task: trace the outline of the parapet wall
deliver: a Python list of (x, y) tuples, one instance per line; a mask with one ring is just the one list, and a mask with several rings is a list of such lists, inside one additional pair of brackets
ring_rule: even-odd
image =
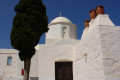
[(115, 27), (114, 23), (110, 20), (109, 15), (105, 14), (99, 14), (99, 16), (98, 14), (96, 18), (91, 20), (89, 23), (89, 27), (86, 27), (83, 32), (82, 39), (87, 33), (91, 32), (92, 29), (97, 26), (111, 26)]
[(85, 28), (85, 31), (84, 29), (83, 34), (80, 42), (75, 46), (74, 61), (74, 67), (73, 65), (74, 71), (74, 75), (75, 75), (74, 79), (77, 80), (120, 80), (120, 27), (116, 27), (109, 18), (109, 16), (107, 15), (99, 14), (96, 18), (91, 20), (89, 24), (89, 27)]
[(105, 76), (105, 80), (120, 80), (120, 27), (103, 26), (101, 26), (99, 30), (100, 32), (101, 45), (102, 53), (104, 72)]
[(97, 26), (91, 30), (92, 31), (85, 34), (87, 35), (83, 35), (85, 36), (81, 39), (80, 43), (75, 46), (74, 58), (73, 67), (74, 80), (105, 80), (104, 73), (104, 71), (102, 57), (101, 44), (99, 32), (99, 26)]

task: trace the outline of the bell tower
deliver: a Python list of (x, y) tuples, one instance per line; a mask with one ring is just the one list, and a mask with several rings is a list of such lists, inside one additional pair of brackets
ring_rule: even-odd
[(74, 24), (68, 19), (64, 17), (59, 17), (55, 18), (52, 22), (51, 20), (50, 24), (48, 24), (49, 30), (46, 34), (46, 44), (49, 43), (47, 44), (52, 43), (50, 44), (54, 43), (59, 40), (64, 39), (77, 39), (76, 29), (77, 29), (76, 25)]

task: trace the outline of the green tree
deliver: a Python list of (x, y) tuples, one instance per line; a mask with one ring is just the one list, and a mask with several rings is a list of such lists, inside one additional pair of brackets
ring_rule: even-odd
[(12, 44), (13, 48), (17, 49), (19, 52), (19, 56), (21, 61), (24, 61), (24, 80), (29, 80), (29, 75), (31, 60), (32, 57), (35, 53), (35, 47), (38, 43), (40, 38), (43, 33), (48, 31), (48, 26), (47, 28), (48, 23), (48, 19), (46, 13), (46, 9), (44, 5), (41, 0), (20, 0), (18, 4), (15, 7), (16, 14), (13, 20), (13, 27), (11, 31), (11, 37), (10, 35), (11, 42), (11, 46)]

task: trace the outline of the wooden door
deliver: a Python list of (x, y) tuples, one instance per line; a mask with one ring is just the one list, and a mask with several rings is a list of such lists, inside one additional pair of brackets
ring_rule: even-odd
[(73, 76), (72, 67), (72, 62), (56, 62), (55, 65), (55, 80), (73, 80)]

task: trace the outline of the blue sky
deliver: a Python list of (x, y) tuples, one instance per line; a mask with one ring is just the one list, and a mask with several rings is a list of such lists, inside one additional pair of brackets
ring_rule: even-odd
[[(119, 26), (120, 24), (120, 0), (43, 0), (43, 3), (46, 5), (48, 18), (48, 22), (49, 22), (54, 19), (54, 18), (59, 17), (61, 11), (63, 17), (65, 17), (72, 21), (73, 23), (77, 25), (77, 38), (80, 39), (82, 34), (82, 32), (84, 28), (84, 21), (87, 19), (89, 19), (89, 12), (91, 9), (95, 9), (97, 5), (103, 5), (105, 9), (105, 14), (109, 14), (110, 18), (116, 26)], [(8, 48), (12, 48), (11, 44), (10, 43), (10, 34), (12, 26), (13, 17), (15, 16), (14, 7), (19, 1), (20, 0), (0, 0), (0, 46), (1, 50), (3, 48), (7, 49)], [(45, 38), (44, 40), (45, 36), (44, 34), (41, 38), (39, 43), (42, 43), (43, 45)]]

